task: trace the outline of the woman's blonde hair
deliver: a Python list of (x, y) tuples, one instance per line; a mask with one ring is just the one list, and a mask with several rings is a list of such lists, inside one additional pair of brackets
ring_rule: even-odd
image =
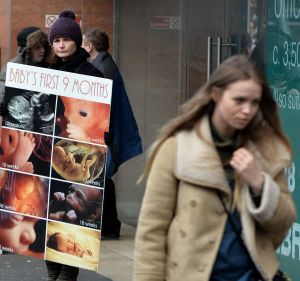
[(183, 105), (180, 115), (168, 122), (161, 130), (156, 140), (153, 144), (150, 149), (148, 158), (144, 172), (144, 175), (148, 175), (153, 163), (155, 157), (162, 143), (169, 137), (174, 135), (179, 131), (192, 129), (199, 120), (205, 115), (213, 111), (215, 105), (211, 94), (213, 89), (218, 89), (221, 93), (231, 84), (238, 81), (252, 79), (258, 83), (262, 89), (262, 94), (260, 102), (260, 108), (255, 117), (248, 126), (241, 131), (241, 135), (243, 142), (250, 140), (256, 141), (263, 136), (265, 124), (272, 129), (279, 138), (286, 146), (289, 151), (291, 151), (291, 147), (288, 140), (283, 131), (281, 126), (276, 102), (274, 100), (266, 79), (263, 74), (247, 56), (243, 55), (235, 55), (223, 61), (220, 65), (212, 74), (208, 82), (205, 83), (203, 87), (199, 89), (193, 97)]

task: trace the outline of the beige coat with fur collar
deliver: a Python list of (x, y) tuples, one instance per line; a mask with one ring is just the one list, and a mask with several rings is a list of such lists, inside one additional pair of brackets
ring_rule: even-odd
[[(211, 140), (208, 118), (203, 118), (199, 127), (202, 139), (193, 131), (185, 131), (180, 133), (164, 142), (155, 159), (149, 177), (139, 219), (135, 245), (134, 270), (133, 281), (208, 281), (211, 273), (222, 238), (227, 216), (215, 190), (220, 189), (224, 194), (225, 201), (229, 203), (232, 196), (216, 150)], [(257, 267), (266, 280), (271, 280), (278, 268), (278, 263), (275, 250), (284, 238), (287, 231), (295, 219), (295, 208), (287, 187), (284, 175), (284, 167), (290, 162), (290, 156), (285, 147), (274, 136), (267, 139), (268, 143), (255, 144), (250, 143), (246, 146), (257, 158), (260, 166), (264, 172), (265, 181), (260, 206), (256, 207), (253, 202), (247, 185), (242, 183), (241, 201), (240, 211), (243, 230), (243, 239)], [(266, 155), (270, 155), (270, 160), (263, 157), (260, 151), (264, 151)]]

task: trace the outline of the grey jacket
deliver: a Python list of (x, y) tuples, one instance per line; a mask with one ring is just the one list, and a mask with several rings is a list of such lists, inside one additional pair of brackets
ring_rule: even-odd
[(113, 80), (114, 78), (116, 67), (115, 63), (113, 59), (109, 53), (105, 51), (103, 51), (98, 54), (98, 55), (94, 60), (90, 61), (95, 67), (103, 73), (103, 75), (105, 78)]

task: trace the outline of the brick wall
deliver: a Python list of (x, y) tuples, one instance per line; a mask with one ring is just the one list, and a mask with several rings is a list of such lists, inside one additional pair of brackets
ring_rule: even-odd
[(0, 67), (2, 67), (6, 61), (8, 57), (8, 51), (10, 48), (10, 40), (9, 15), (9, 4), (10, 0), (4, 0), (0, 1), (0, 16), (1, 20), (0, 29), (0, 46), (1, 50), (0, 55)]
[(109, 34), (111, 42), (111, 46), (113, 46), (113, 28), (114, 0), (49, 0), (45, 1), (37, 0), (0, 0), (0, 13), (1, 23), (0, 27), (1, 67), (9, 60), (16, 55), (17, 49), (16, 37), (19, 30), (27, 26), (38, 26), (47, 33), (49, 29), (45, 27), (45, 15), (53, 14), (56, 15), (65, 9), (72, 9), (81, 19), (81, 26), (83, 31), (91, 27), (96, 27), (105, 31)]

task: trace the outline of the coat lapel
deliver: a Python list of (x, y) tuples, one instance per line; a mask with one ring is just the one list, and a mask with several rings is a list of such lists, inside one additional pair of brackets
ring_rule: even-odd
[(188, 131), (183, 131), (178, 134), (177, 139), (177, 162), (176, 167), (177, 175), (180, 179), (202, 186), (210, 187), (219, 189), (227, 193), (230, 191), (220, 159), (213, 142), (212, 143), (212, 138), (209, 125), (208, 117), (204, 117), (197, 129), (199, 130), (199, 135), (195, 129)]
[[(209, 125), (208, 116), (204, 116), (196, 129), (182, 131), (177, 134), (177, 156), (176, 171), (178, 178), (197, 185), (220, 189), (221, 190), (226, 193), (230, 193), (230, 189), (217, 151), (213, 142)], [(246, 146), (255, 156), (258, 164), (261, 169), (273, 177), (286, 166), (290, 163), (290, 154), (284, 144), (278, 140), (277, 136), (272, 136), (272, 133), (268, 131), (268, 140), (264, 139), (258, 144), (254, 144), (253, 142), (249, 142)], [(263, 155), (260, 151), (264, 151)], [(273, 154), (275, 150), (277, 154)]]

